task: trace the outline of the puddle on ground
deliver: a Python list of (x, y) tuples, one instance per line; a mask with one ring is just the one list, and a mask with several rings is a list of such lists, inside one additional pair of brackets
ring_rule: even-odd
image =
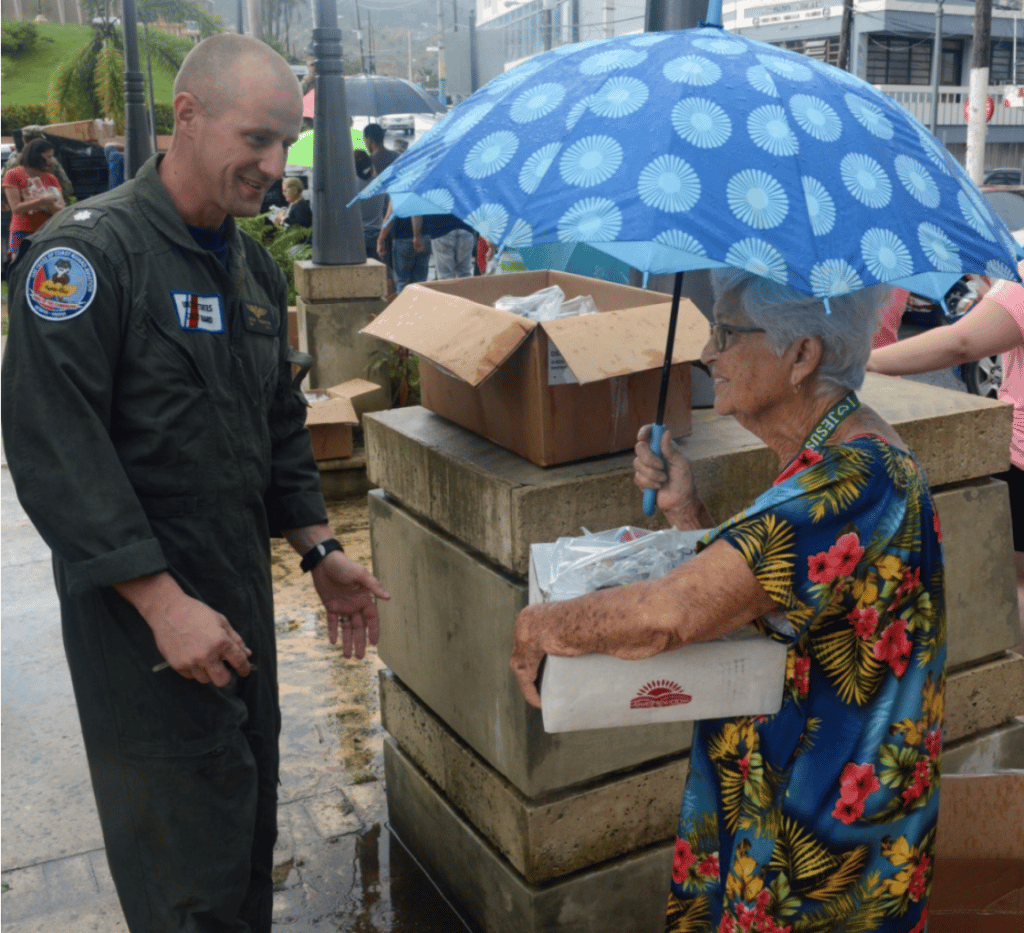
[[(383, 739), (377, 677), (383, 665), (372, 648), (364, 659), (344, 659), (339, 648), (327, 642), (325, 615), (308, 577), (298, 567), (299, 558), (283, 540), (271, 542), (282, 720), (280, 809), (281, 861), (275, 866), (275, 928), (314, 921), (317, 930), (361, 933), (476, 933), (456, 913), (396, 837), (388, 830), (383, 767)], [(329, 522), (350, 556), (371, 567), (366, 497), (328, 504)], [(319, 833), (315, 841), (302, 832), (312, 808)]]

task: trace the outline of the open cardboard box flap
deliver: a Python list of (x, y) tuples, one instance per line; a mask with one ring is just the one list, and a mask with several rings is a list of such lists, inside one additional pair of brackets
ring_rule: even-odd
[(405, 287), (400, 295), (361, 332), (392, 342), (423, 356), (474, 386), (480, 383), (506, 360), (527, 338), (537, 324), (521, 316), (482, 305), (436, 288), (413, 284)]
[[(551, 341), (562, 354), (579, 383), (583, 384), (662, 367), (671, 310), (671, 304), (665, 302), (646, 306), (547, 321), (541, 325)], [(699, 358), (708, 338), (708, 322), (693, 302), (683, 299), (680, 304), (673, 354), (673, 363), (683, 363)]]
[(371, 392), (379, 391), (380, 387), (375, 383), (362, 379), (353, 379), (321, 391), (327, 394), (327, 398), (312, 401), (307, 411), (306, 425), (331, 424), (358, 424), (359, 419), (351, 400), (355, 398)]

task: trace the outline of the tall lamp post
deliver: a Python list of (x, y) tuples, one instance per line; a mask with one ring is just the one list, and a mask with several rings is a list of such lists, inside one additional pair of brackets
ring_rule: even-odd
[(313, 262), (322, 265), (349, 265), (366, 263), (366, 253), (359, 206), (345, 207), (357, 195), (354, 162), (345, 90), (341, 46), (341, 31), (337, 25), (338, 20), (335, 0), (316, 0), (316, 23), (312, 36), (315, 65), (313, 188)]
[(124, 0), (122, 9), (123, 17), (125, 57), (125, 168), (126, 178), (132, 178), (151, 154), (146, 122), (146, 114), (143, 77), (139, 65), (136, 0)]

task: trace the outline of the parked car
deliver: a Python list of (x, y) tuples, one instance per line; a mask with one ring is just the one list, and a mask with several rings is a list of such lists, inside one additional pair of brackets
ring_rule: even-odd
[(1014, 168), (998, 168), (987, 171), (983, 178), (983, 185), (987, 186), (992, 185), (1022, 185), (1022, 176), (1020, 167)]
[[(951, 324), (967, 313), (987, 291), (990, 283), (984, 276), (965, 275), (946, 294), (941, 303), (913, 294), (909, 296), (904, 320), (920, 326), (931, 326)], [(1019, 243), (1024, 244), (1024, 185), (985, 185), (980, 189), (989, 206), (1002, 219)], [(996, 397), (1002, 381), (1002, 355), (997, 355), (956, 367), (955, 371), (970, 393), (992, 398)]]
[(379, 117), (378, 122), (385, 131), (400, 132), (407, 136), (413, 134), (415, 130), (415, 123), (413, 114), (399, 114), (397, 115), (388, 115)]

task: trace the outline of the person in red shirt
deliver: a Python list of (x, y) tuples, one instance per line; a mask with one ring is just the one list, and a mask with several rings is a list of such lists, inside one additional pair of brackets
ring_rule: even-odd
[(6, 172), (2, 182), (3, 191), (12, 212), (8, 252), (11, 256), (17, 254), (22, 238), (36, 232), (49, 218), (65, 206), (59, 182), (56, 176), (47, 170), (54, 153), (53, 143), (43, 138), (30, 140), (25, 147), (19, 164)]

